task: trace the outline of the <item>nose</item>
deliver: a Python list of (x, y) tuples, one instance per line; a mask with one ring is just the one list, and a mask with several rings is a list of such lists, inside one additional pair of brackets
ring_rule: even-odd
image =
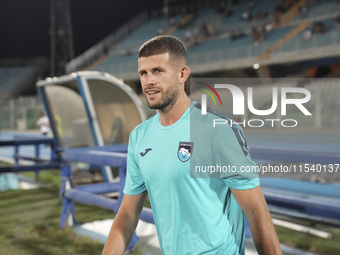
[(156, 81), (155, 77), (152, 73), (148, 73), (145, 77), (144, 84), (146, 86), (151, 86), (156, 84)]

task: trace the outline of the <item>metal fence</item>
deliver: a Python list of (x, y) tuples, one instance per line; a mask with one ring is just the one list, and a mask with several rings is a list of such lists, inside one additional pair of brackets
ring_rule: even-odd
[(0, 100), (0, 129), (17, 130), (34, 130), (39, 128), (36, 124), (37, 121), (40, 116), (40, 113), (44, 111), (43, 105), (39, 97), (21, 97), (17, 99)]

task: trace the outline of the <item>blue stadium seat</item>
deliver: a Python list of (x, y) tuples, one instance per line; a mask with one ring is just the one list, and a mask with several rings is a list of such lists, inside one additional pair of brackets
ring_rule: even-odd
[(3, 97), (9, 96), (11, 92), (26, 79), (36, 71), (33, 67), (2, 67), (4, 68), (0, 68), (0, 95)]

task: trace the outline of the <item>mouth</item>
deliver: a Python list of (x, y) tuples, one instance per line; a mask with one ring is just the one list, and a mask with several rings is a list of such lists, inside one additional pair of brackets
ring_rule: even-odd
[(148, 90), (150, 91), (146, 91), (146, 94), (150, 96), (155, 95), (161, 92), (158, 90)]

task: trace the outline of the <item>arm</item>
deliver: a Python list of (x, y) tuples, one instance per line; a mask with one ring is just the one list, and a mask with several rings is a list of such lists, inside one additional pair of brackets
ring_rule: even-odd
[(37, 126), (40, 126), (41, 124), (41, 118), (39, 118), (36, 123)]
[(269, 211), (265, 200), (262, 192), (260, 186), (256, 187), (256, 188), (248, 190), (241, 190), (231, 189), (234, 196), (240, 206), (245, 213), (247, 217), (250, 226), (253, 239), (257, 250), (260, 255), (265, 255), (269, 254), (271, 255), (282, 254), (278, 238), (275, 231)]
[(141, 212), (147, 195), (146, 190), (142, 193), (137, 195), (124, 195), (120, 208), (114, 220), (108, 237), (103, 250), (102, 255), (114, 255), (123, 254), (129, 244), (131, 240), (137, 225), (139, 218)]

